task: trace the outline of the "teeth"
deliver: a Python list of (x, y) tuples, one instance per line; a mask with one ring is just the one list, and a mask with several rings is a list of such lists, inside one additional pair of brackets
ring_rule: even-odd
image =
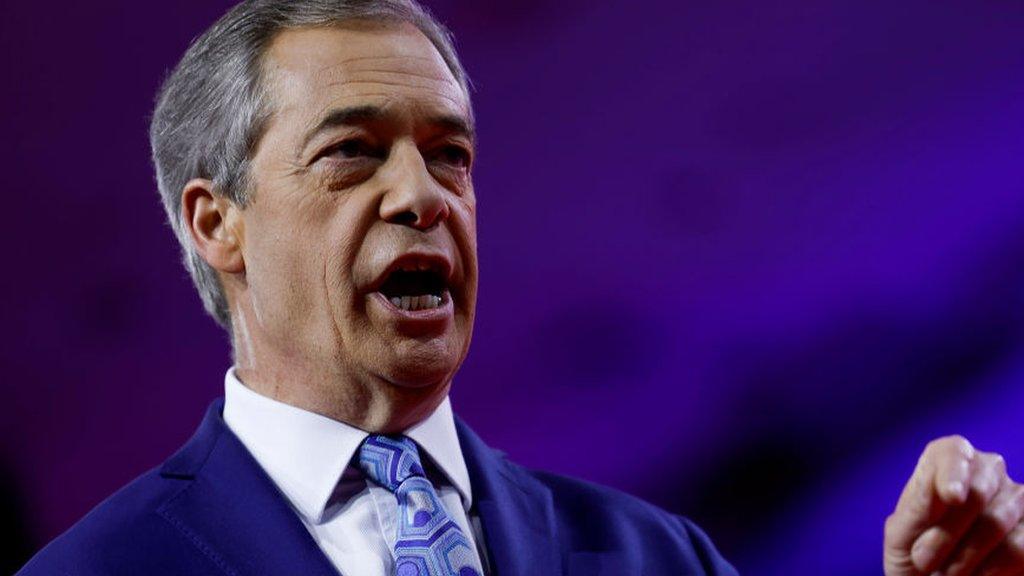
[(401, 265), (398, 269), (405, 272), (428, 271), (433, 269), (431, 264), (423, 262), (425, 263), (409, 263)]
[(429, 271), (434, 269), (431, 263), (423, 262), (413, 262), (411, 263), (407, 263), (400, 265), (397, 269), (404, 272)]
[(439, 308), (442, 302), (442, 297), (434, 295), (423, 295), (421, 296), (410, 296), (394, 297), (390, 298), (390, 302), (396, 307), (406, 311), (414, 311)]

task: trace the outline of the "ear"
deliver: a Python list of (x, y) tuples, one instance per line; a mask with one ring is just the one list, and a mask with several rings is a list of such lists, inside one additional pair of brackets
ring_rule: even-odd
[(244, 227), (241, 215), (241, 209), (230, 200), (213, 192), (213, 182), (206, 179), (193, 179), (185, 185), (182, 195), (182, 217), (198, 253), (212, 268), (224, 273), (241, 273), (245, 271), (244, 258), (242, 252)]

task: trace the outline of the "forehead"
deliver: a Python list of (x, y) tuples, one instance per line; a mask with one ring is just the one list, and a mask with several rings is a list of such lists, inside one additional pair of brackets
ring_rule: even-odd
[(276, 115), (291, 117), (306, 127), (333, 109), (361, 105), (371, 105), (408, 114), (450, 114), (468, 118), (470, 114), (468, 98), (431, 41), (416, 27), (407, 23), (388, 24), (365, 22), (352, 22), (333, 27), (289, 29), (277, 35), (267, 49), (263, 63)]

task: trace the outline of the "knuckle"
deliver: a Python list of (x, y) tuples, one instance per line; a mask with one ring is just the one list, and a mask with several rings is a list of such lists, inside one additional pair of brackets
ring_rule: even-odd
[(963, 443), (970, 443), (963, 435), (959, 434), (951, 434), (942, 438), (942, 439), (958, 443), (958, 444)]
[(973, 457), (975, 452), (974, 448), (967, 438), (958, 434), (954, 434), (941, 437), (931, 441), (926, 447), (926, 452), (952, 452), (957, 453), (969, 459)]
[(1004, 483), (1005, 475), (1005, 462), (1001, 456), (997, 454), (989, 454), (985, 453), (980, 458), (980, 465), (975, 476), (976, 487), (984, 494), (990, 496)]
[(973, 490), (977, 495), (981, 497), (984, 503), (988, 503), (994, 498), (995, 498), (999, 489), (998, 478), (993, 475), (982, 475), (973, 486)]
[(954, 434), (946, 437), (951, 444), (959, 450), (966, 452), (973, 451), (973, 447), (969, 440), (962, 435), (958, 434)]
[(928, 442), (925, 448), (924, 453), (931, 453), (941, 449), (944, 445), (950, 442), (950, 437), (947, 436), (934, 439)]
[(997, 471), (1001, 474), (1005, 474), (1006, 466), (1005, 458), (1001, 454), (995, 453), (983, 453), (988, 466)]

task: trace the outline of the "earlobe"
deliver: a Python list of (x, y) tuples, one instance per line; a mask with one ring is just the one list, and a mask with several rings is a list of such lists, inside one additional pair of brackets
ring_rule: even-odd
[(213, 183), (206, 179), (193, 179), (185, 185), (182, 195), (182, 217), (198, 253), (212, 268), (225, 273), (241, 273), (245, 270), (241, 234), (243, 230), (239, 216), (240, 209), (230, 200), (214, 193)]

